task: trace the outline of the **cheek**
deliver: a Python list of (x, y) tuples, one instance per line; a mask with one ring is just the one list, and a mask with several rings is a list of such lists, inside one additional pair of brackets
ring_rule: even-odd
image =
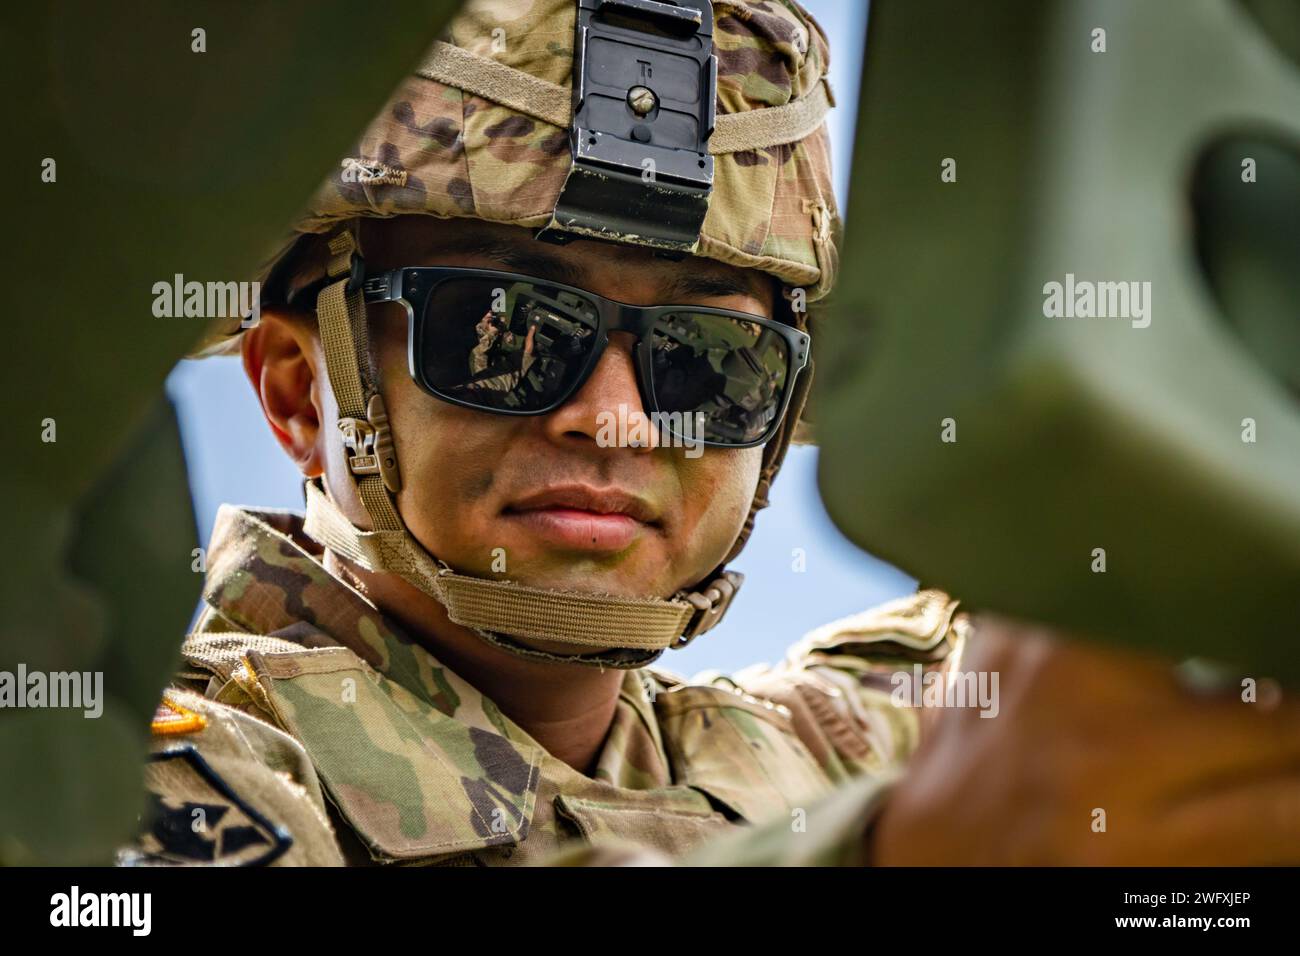
[(469, 568), (482, 563), (474, 559), (495, 509), (488, 507), (487, 500), (502, 452), (510, 446), (513, 422), (508, 418), (486, 415), (443, 402), (419, 390), (406, 369), (404, 337), (399, 343), (387, 340), (379, 344), (377, 357), (383, 370), (383, 389), (396, 444), (403, 486), (397, 497), (400, 513), (409, 530), (426, 549), (452, 564)]
[(762, 448), (752, 448), (732, 451), (708, 449), (698, 459), (685, 461), (682, 470), (682, 534), (689, 543), (685, 550), (698, 557), (689, 572), (698, 576), (708, 572), (722, 560), (742, 528), (755, 492), (762, 462)]

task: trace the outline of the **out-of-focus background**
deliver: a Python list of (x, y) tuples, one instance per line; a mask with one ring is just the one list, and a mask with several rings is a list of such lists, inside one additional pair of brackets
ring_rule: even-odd
[[(835, 529), (821, 505), (816, 484), (817, 449), (793, 446), (773, 490), (771, 506), (759, 515), (754, 534), (734, 568), (747, 578), (740, 597), (719, 627), (684, 650), (666, 655), (661, 662), (666, 668), (686, 674), (709, 668), (731, 671), (758, 661), (776, 662), (799, 636), (811, 628), (914, 590), (914, 580), (856, 547)], [(303, 503), (300, 475), (272, 438), (237, 358), (216, 358), (178, 363), (167, 384), (179, 416), (201, 542), (205, 547), (218, 506), (223, 502), (300, 509)], [(865, 0), (804, 0), (804, 6), (822, 26), (831, 42), (830, 81), (838, 103), (828, 119), (834, 152), (836, 193), (842, 210), (847, 206), (847, 183), (868, 4)]]

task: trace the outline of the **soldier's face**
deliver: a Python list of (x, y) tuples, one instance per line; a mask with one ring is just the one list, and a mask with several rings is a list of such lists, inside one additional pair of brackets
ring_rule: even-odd
[[(407, 321), (398, 304), (368, 307), (373, 348), (393, 429), (404, 486), (397, 503), (409, 529), (425, 548), (460, 571), (543, 586), (624, 595), (665, 595), (701, 579), (721, 561), (742, 525), (756, 486), (762, 449), (657, 447), (604, 447), (597, 436), (623, 404), (632, 413), (644, 413), (631, 359), (631, 335), (614, 333), (593, 374), (577, 394), (557, 410), (544, 416), (502, 416), (455, 406), (428, 395), (413, 382), (407, 368)], [(649, 250), (579, 240), (563, 246), (534, 241), (529, 230), (475, 221), (404, 217), (392, 220), (365, 220), (362, 236), (368, 271), (418, 265), (457, 265), (513, 271), (562, 281), (617, 300), (640, 305), (691, 303), (772, 316), (775, 303), (773, 283), (765, 274), (690, 257), (676, 262), (654, 257)], [(333, 478), (343, 478), (341, 452), (323, 448)], [(334, 492), (350, 489), (345, 480), (330, 482)], [(321, 441), (332, 439), (332, 428), (322, 428)]]

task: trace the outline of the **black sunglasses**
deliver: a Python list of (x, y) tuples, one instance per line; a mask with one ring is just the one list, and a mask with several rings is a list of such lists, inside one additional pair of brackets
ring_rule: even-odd
[(366, 303), (399, 302), (407, 309), (409, 374), (424, 391), (449, 403), (502, 415), (540, 415), (552, 412), (575, 394), (594, 370), (613, 330), (633, 333), (638, 388), (646, 413), (658, 413), (659, 427), (690, 442), (732, 448), (759, 446), (773, 437), (789, 405), (794, 380), (807, 363), (810, 335), (782, 323), (742, 312), (693, 306), (636, 307), (550, 280), (501, 271), (461, 267), (406, 267), (368, 276), (362, 286)]

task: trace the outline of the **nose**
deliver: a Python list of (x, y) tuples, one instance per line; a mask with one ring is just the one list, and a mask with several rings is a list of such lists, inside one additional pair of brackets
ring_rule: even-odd
[[(635, 360), (633, 355), (634, 337), (626, 332), (611, 332), (608, 344), (588, 379), (577, 393), (558, 409), (543, 417), (543, 426), (548, 438), (557, 443), (594, 443), (603, 447), (618, 446), (638, 448), (647, 452), (658, 443), (657, 436), (648, 424), (637, 382)], [(639, 446), (632, 443), (647, 437), (649, 441)]]

